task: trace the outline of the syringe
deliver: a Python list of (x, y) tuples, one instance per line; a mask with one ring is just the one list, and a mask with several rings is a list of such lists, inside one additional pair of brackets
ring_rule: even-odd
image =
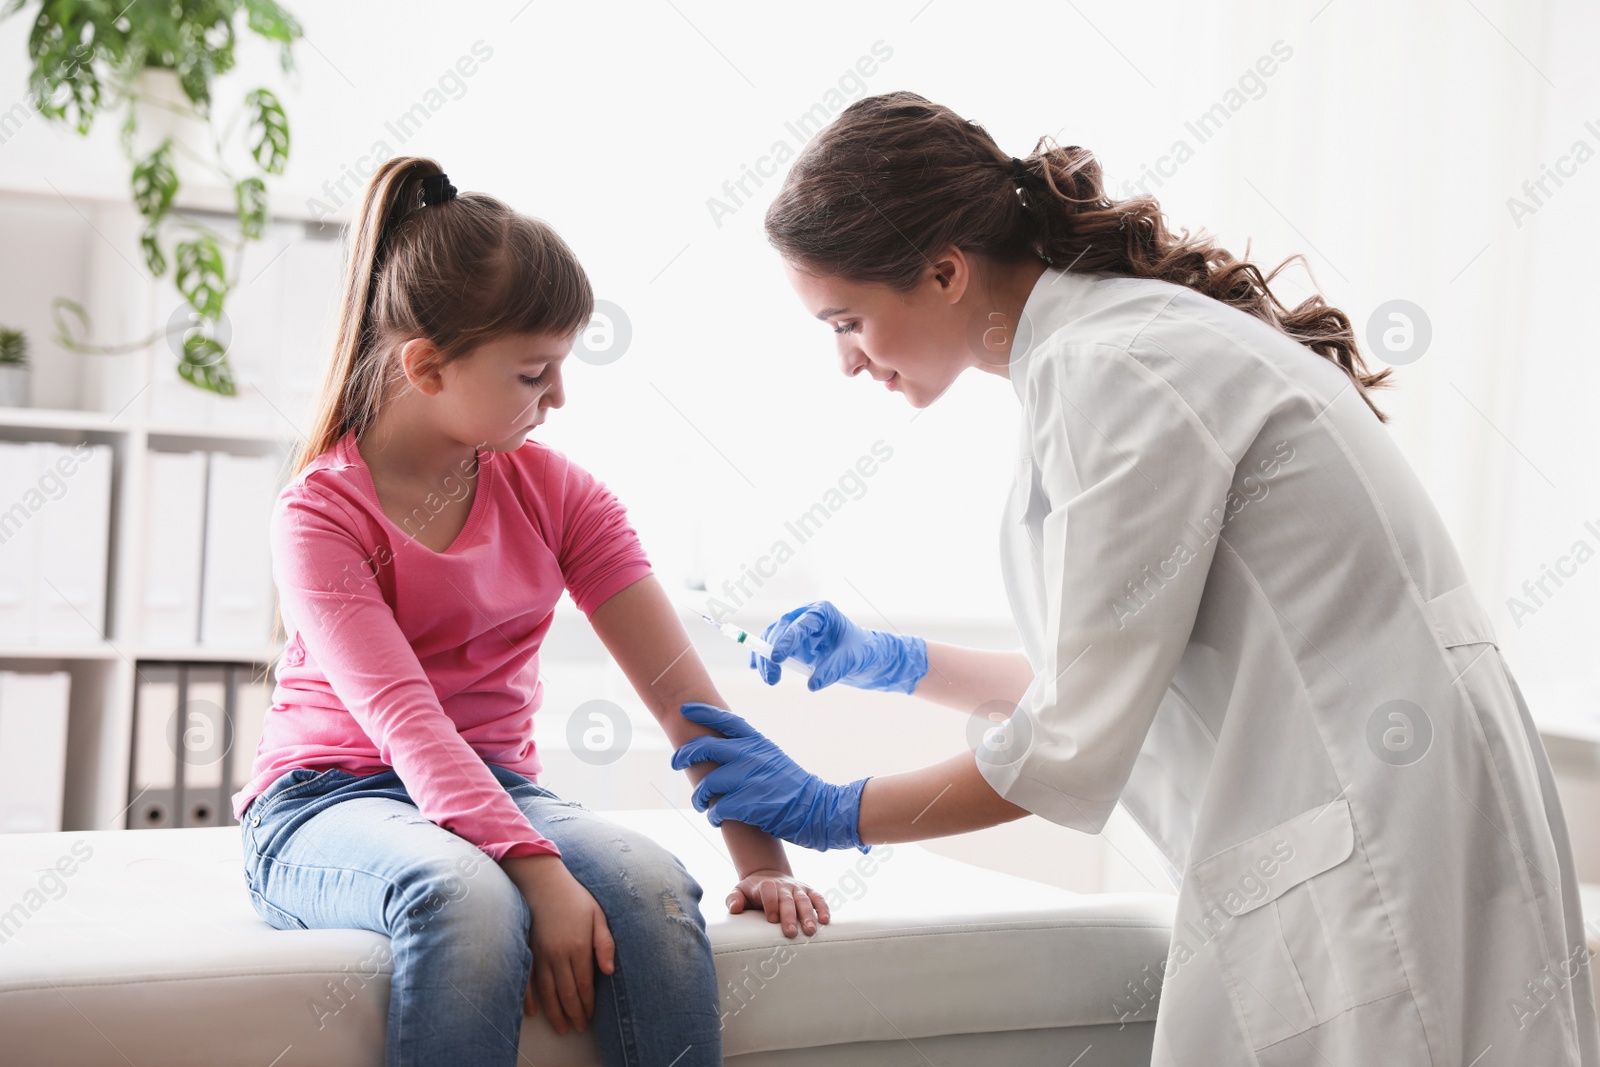
[[(769, 643), (731, 622), (720, 622), (705, 614), (696, 607), (685, 604), (684, 609), (692, 612), (731, 640), (770, 660), (773, 650)], [(810, 676), (812, 672), (809, 666), (797, 659), (791, 657), (775, 664), (780, 670), (792, 669), (803, 676)]]

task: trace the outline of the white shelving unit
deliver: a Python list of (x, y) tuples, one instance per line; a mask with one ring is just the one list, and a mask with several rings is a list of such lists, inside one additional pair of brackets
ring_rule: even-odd
[[(251, 663), (265, 671), (277, 653), (267, 632), (253, 648), (154, 646), (137, 632), (146, 509), (145, 458), (149, 452), (202, 450), (283, 457), (285, 465), (301, 432), (332, 328), (339, 269), (339, 219), (319, 221), (304, 215), (275, 214), (264, 239), (248, 246), (226, 309), (234, 329), (229, 356), (241, 389), (239, 398), (212, 397), (176, 378), (174, 354), (163, 339), (132, 353), (108, 356), (73, 353), (56, 344), (51, 305), (56, 296), (76, 300), (90, 313), (95, 344), (146, 338), (167, 324), (182, 300), (173, 286), (171, 266), (163, 280), (149, 277), (138, 245), (139, 217), (128, 199), (77, 196), (37, 189), (0, 187), (0, 323), (26, 330), (31, 348), (34, 407), (0, 409), (0, 440), (109, 444), (113, 453), (112, 513), (103, 642), (82, 646), (0, 646), (0, 669), (66, 670), (72, 675), (63, 824), (68, 830), (125, 828), (135, 694), (141, 661)], [(178, 211), (225, 230), (229, 198), (217, 190), (185, 190)]]

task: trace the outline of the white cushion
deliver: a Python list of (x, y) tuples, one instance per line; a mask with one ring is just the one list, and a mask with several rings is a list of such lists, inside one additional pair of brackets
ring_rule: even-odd
[[(1094, 1038), (1097, 1065), (1148, 1061), (1150, 1010), (1126, 1024), (1127, 984), (1164, 959), (1170, 937), (1173, 898), (1154, 894), (1080, 895), (954, 861), (912, 844), (825, 853), (790, 848), (795, 873), (835, 901), (833, 922), (809, 938), (787, 939), (757, 911), (729, 916), (723, 902), (735, 879), (716, 832), (694, 811), (652, 810), (602, 813), (663, 843), (699, 881), (723, 995), (725, 1055), (741, 1067), (765, 1065), (968, 1062), (979, 1048), (986, 1066), (1068, 1062)], [(0, 1060), (38, 1067), (143, 1064), (265, 1067), (382, 1064), (390, 966), (384, 935), (358, 930), (277, 931), (257, 916), (245, 892), (238, 827), (18, 835), (0, 836)], [(541, 1067), (597, 1067), (593, 1033), (555, 1035), (541, 1015), (524, 1021), (522, 1052)], [(330, 981), (347, 989), (345, 1005), (320, 1025), (313, 1001), (327, 998)]]

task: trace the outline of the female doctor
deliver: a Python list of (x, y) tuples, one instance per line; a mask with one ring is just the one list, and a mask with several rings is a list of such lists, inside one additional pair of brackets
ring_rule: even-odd
[(1171, 235), (1152, 199), (1109, 200), (1092, 154), (1044, 140), (1026, 161), (1007, 156), (982, 128), (914, 94), (899, 92), (857, 101), (799, 155), (765, 222), (803, 306), (835, 331), (845, 374), (865, 371), (920, 409), (934, 402), (968, 369), (1008, 377), (1024, 410), (1012, 490), (1001, 527), (1005, 583), (1026, 654), (961, 648), (858, 626), (825, 601), (795, 608), (766, 630), (774, 655), (754, 663), (770, 684), (790, 656), (812, 667), (811, 689), (834, 683), (907, 693), (982, 716), (999, 700), (1012, 714), (978, 748), (922, 770), (834, 785), (809, 774), (742, 718), (709, 704), (684, 704), (683, 714), (720, 732), (680, 746), (672, 763), (717, 762), (693, 795), (696, 807), (817, 850), (934, 838), (1034, 815), (1096, 833), (1119, 801), (1156, 843), (1180, 889), (1155, 1028), (1154, 1064), (1600, 1064), (1586, 943), (1567, 831), (1542, 745), (1446, 531), (1367, 393), (1388, 375), (1366, 373), (1348, 317), (1315, 295), (1291, 311), (1276, 301), (1259, 269), (1203, 239)]

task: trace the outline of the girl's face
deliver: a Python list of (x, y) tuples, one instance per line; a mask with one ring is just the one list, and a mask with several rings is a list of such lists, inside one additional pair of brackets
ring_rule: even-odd
[(441, 388), (432, 398), (441, 426), (454, 439), (470, 446), (486, 446), (497, 453), (521, 448), (529, 433), (546, 419), (549, 410), (563, 406), (562, 366), (577, 336), (576, 332), (565, 336), (542, 334), (510, 334), (485, 342), (466, 355), (445, 364), (436, 371)]
[(785, 262), (787, 278), (808, 311), (834, 329), (842, 371), (850, 377), (863, 370), (891, 391), (902, 393), (913, 407), (924, 408), (940, 397), (963, 370), (976, 363), (976, 355), (966, 341), (968, 311), (961, 301), (966, 279), (965, 264), (956, 265), (956, 278), (952, 279), (949, 263), (930, 264), (920, 285), (905, 294), (880, 284), (850, 281), (839, 277), (813, 274)]

